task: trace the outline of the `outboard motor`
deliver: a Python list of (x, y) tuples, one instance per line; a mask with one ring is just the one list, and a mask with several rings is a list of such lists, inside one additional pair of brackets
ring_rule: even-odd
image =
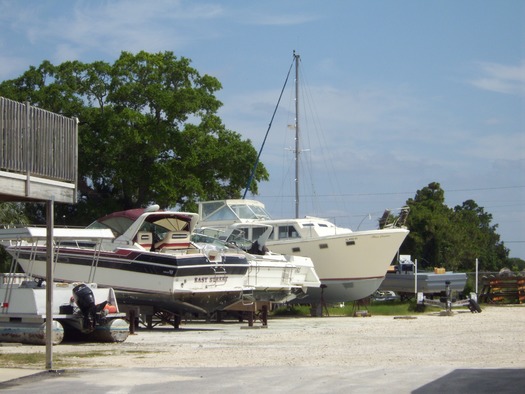
[(81, 284), (73, 287), (73, 295), (75, 303), (76, 303), (83, 315), (83, 329), (89, 331), (93, 330), (95, 326), (96, 314), (105, 307), (107, 301), (97, 306), (95, 303), (95, 299), (92, 291), (90, 287), (85, 284)]
[(95, 301), (93, 293), (91, 289), (86, 285), (84, 284), (80, 284), (73, 288), (73, 292), (74, 300), (77, 305), (84, 314), (86, 313), (95, 306)]

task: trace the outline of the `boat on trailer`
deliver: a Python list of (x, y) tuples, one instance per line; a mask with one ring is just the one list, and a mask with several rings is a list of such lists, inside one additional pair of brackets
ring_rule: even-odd
[(399, 294), (404, 299), (408, 299), (418, 293), (431, 294), (446, 292), (449, 288), (452, 291), (461, 292), (464, 290), (467, 282), (467, 273), (448, 271), (440, 267), (434, 267), (432, 271), (424, 270), (418, 270), (415, 263), (411, 259), (409, 255), (401, 255), (399, 263), (390, 267), (380, 287), (381, 289), (394, 291)]
[[(232, 310), (239, 306), (259, 302), (283, 303), (302, 296), (312, 287), (319, 287), (320, 283), (310, 259), (297, 256), (284, 257), (273, 253), (249, 253), (231, 243), (208, 239), (204, 235), (193, 233), (199, 215), (193, 213), (161, 211), (157, 205), (147, 208), (116, 212), (98, 219), (85, 229), (54, 229), (55, 254), (54, 269), (54, 280), (67, 282), (83, 280), (97, 283), (102, 287), (113, 287), (123, 309), (143, 316), (147, 319), (156, 314), (175, 313), (175, 327), (180, 323), (180, 316), (185, 312), (209, 314), (224, 309)], [(0, 239), (8, 242), (7, 249), (24, 271), (37, 278), (45, 278), (46, 241), (46, 228), (27, 227), (0, 230)]]
[[(230, 250), (220, 251), (208, 251), (198, 247), (189, 239), (199, 216), (193, 213), (162, 211), (156, 205), (147, 209), (136, 209), (112, 213), (99, 219), (85, 229), (59, 228), (53, 230), (54, 248), (54, 277), (56, 281), (97, 283), (99, 287), (113, 287), (120, 304), (148, 305), (174, 313), (193, 312), (206, 314), (223, 308), (239, 300), (246, 289), (244, 283), (249, 266), (245, 253)], [(0, 229), (0, 239), (4, 241), (7, 250), (19, 264), (23, 271), (33, 277), (46, 279), (46, 229), (37, 227)]]

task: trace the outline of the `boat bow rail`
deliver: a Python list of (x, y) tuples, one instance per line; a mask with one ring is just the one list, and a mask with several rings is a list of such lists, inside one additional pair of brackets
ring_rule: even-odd
[[(97, 241), (105, 239), (113, 239), (114, 236), (110, 229), (60, 228), (55, 228), (53, 231), (53, 239), (56, 241), (74, 240)], [(10, 228), (0, 229), (0, 242), (4, 243), (25, 241), (29, 243), (33, 243), (47, 240), (47, 229), (44, 227), (17, 227), (15, 228)]]
[[(103, 240), (111, 240), (115, 237), (110, 229), (65, 228), (55, 228), (53, 231), (53, 240), (55, 248), (54, 262), (58, 261), (60, 250), (60, 244), (73, 244), (77, 247), (84, 247), (94, 250), (92, 264), (88, 282), (93, 281), (100, 254), (101, 247)], [(14, 228), (0, 229), (0, 243), (6, 247), (13, 249), (14, 260), (17, 261), (23, 247), (30, 247), (31, 260), (34, 261), (38, 247), (45, 247), (47, 240), (47, 228), (41, 227), (16, 227)], [(33, 272), (25, 272), (31, 277)]]

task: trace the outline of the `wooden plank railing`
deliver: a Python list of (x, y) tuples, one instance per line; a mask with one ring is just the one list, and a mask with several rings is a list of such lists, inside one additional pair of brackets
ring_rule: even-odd
[(69, 118), (39, 108), (0, 97), (0, 170), (16, 172), (76, 184), (77, 177), (78, 137), (78, 122), (76, 118)]

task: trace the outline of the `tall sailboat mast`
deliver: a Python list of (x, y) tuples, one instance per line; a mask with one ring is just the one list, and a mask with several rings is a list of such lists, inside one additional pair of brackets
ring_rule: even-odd
[(300, 133), (299, 124), (299, 64), (300, 56), (294, 52), (295, 70), (296, 75), (295, 78), (295, 152), (294, 150), (295, 156), (295, 217), (299, 219), (299, 207), (300, 203), (299, 196), (300, 196), (299, 189), (299, 156), (300, 152), (299, 139), (299, 131)]
[(294, 150), (295, 170), (295, 217), (299, 219), (299, 208), (300, 202), (299, 198), (300, 194), (299, 187), (299, 156), (300, 152), (299, 135), (300, 131), (299, 124), (299, 65), (300, 57), (294, 50), (293, 55), (293, 60), (290, 66), (287, 77), (279, 98), (278, 103), (275, 109), (261, 148), (259, 151), (257, 158), (249, 178), (242, 198), (245, 199), (254, 177), (262, 150), (272, 124), (276, 111), (279, 104), (289, 76), (293, 66), (293, 62), (295, 62), (295, 126), (294, 124), (295, 132), (295, 146)]

